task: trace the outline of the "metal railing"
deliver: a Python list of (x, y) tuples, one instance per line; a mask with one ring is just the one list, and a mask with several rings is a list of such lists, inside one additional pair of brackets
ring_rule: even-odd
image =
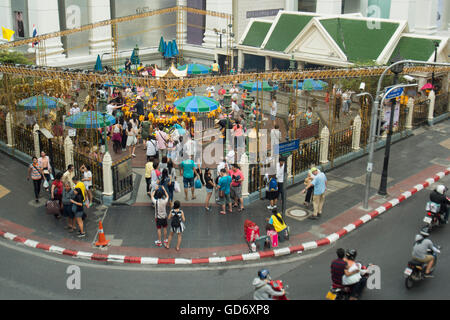
[(353, 128), (349, 126), (349, 128), (342, 130), (330, 135), (329, 144), (329, 160), (332, 161), (335, 159), (352, 151), (352, 144)]
[(112, 168), (113, 186), (114, 195), (113, 196), (113, 200), (116, 200), (133, 191), (133, 181), (132, 168), (131, 164), (132, 158), (131, 156), (123, 159), (113, 164)]
[(80, 169), (82, 165), (89, 165), (92, 173), (92, 185), (95, 190), (103, 191), (103, 170), (102, 163), (95, 160), (91, 158), (86, 155), (74, 150), (73, 155), (75, 174), (77, 177), (82, 178), (82, 173)]
[(413, 113), (413, 119), (412, 123), (414, 127), (416, 127), (427, 122), (429, 104), (429, 100), (425, 99), (421, 100), (417, 99), (419, 100), (415, 101)]
[(448, 112), (448, 103), (449, 105), (448, 97), (448, 93), (441, 93), (443, 94), (436, 95), (434, 111), (434, 117), (435, 117), (439, 116)]
[(301, 143), (299, 150), (293, 153), (292, 170), (292, 174), (295, 175), (307, 170), (312, 166), (319, 164), (320, 156), (320, 139), (316, 139), (308, 143)]
[(15, 150), (16, 149), (32, 157), (35, 156), (34, 140), (33, 133), (32, 131), (21, 126), (13, 126)]

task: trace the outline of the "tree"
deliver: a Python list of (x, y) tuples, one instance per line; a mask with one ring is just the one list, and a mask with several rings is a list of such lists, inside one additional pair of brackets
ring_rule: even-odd
[(20, 64), (31, 65), (32, 63), (29, 59), (25, 57), (25, 55), (19, 52), (15, 51), (0, 50), (0, 63), (5, 64)]

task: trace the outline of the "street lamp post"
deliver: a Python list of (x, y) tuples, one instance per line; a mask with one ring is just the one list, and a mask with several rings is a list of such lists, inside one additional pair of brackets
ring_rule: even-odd
[[(386, 140), (385, 153), (381, 178), (380, 186), (377, 194), (383, 195), (383, 196), (387, 195), (387, 181), (388, 169), (390, 153), (391, 140), (393, 128), (394, 116), (396, 104), (396, 100), (394, 97), (391, 101), (391, 109), (389, 126)], [(394, 74), (394, 85), (398, 84), (398, 76), (403, 70), (403, 64), (398, 64), (391, 68), (391, 70)], [(393, 63), (403, 60), (399, 57), (395, 57)]]
[[(437, 61), (437, 50), (439, 46), (439, 42), (435, 41), (434, 42), (434, 48), (435, 46), (434, 53), (434, 63), (438, 62)], [(433, 69), (432, 76), (432, 81), (433, 89), (434, 91), (435, 81), (435, 76), (434, 67)]]
[[(378, 81), (376, 95), (376, 99), (373, 105), (371, 115), (370, 130), (368, 150), (368, 161), (366, 169), (366, 189), (370, 187), (371, 176), (373, 169), (373, 161), (374, 151), (376, 132), (376, 124), (378, 120), (378, 111), (380, 103), (381, 95), (381, 85), (384, 78), (390, 69), (396, 65), (401, 64), (431, 65), (450, 66), (450, 63), (433, 63), (424, 61), (414, 60), (402, 60), (394, 63), (386, 68), (381, 75)], [(363, 207), (366, 209), (368, 208), (367, 204)]]

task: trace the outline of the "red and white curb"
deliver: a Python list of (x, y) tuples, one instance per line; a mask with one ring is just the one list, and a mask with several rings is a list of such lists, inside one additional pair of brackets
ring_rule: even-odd
[(150, 265), (175, 265), (206, 264), (213, 264), (237, 261), (245, 261), (258, 260), (264, 258), (282, 256), (314, 249), (323, 246), (336, 242), (340, 238), (407, 199), (419, 191), (421, 191), (450, 173), (450, 167), (443, 172), (438, 172), (431, 178), (427, 179), (424, 183), (416, 185), (408, 191), (402, 193), (399, 197), (392, 199), (369, 213), (364, 215), (354, 222), (344, 227), (340, 230), (321, 239), (304, 243), (300, 245), (259, 252), (243, 254), (226, 257), (215, 257), (190, 259), (184, 258), (171, 258), (141, 257), (120, 255), (104, 254), (71, 250), (56, 246), (40, 243), (36, 241), (24, 238), (11, 233), (0, 230), (0, 236), (4, 238), (24, 245), (28, 247), (40, 249), (49, 252), (81, 259), (96, 261), (137, 264)]

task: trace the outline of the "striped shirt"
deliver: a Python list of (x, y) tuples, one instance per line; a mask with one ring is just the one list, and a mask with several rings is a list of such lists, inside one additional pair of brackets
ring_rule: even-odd
[(34, 180), (38, 180), (42, 178), (40, 171), (41, 171), (41, 166), (40, 168), (39, 164), (35, 165), (34, 164), (30, 164), (31, 172), (31, 178)]

